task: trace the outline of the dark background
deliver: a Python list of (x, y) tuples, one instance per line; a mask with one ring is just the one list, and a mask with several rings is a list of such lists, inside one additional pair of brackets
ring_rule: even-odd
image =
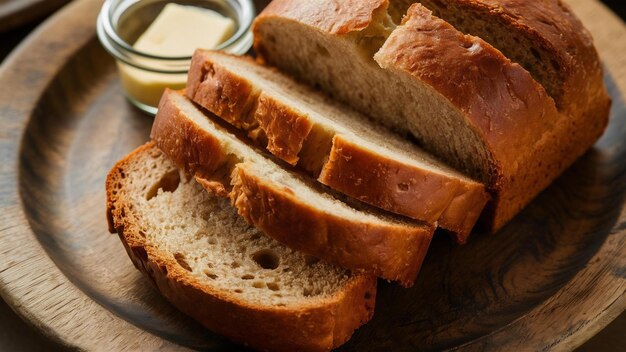
[(609, 6), (610, 7), (623, 18), (625, 18), (626, 14), (626, 2), (623, 0), (604, 0), (603, 2)]
[[(38, 332), (25, 323), (0, 299), (0, 351), (60, 351), (61, 349), (48, 340)], [(605, 329), (576, 351), (578, 352), (620, 352), (626, 350), (626, 312)], [(39, 19), (31, 23), (4, 33), (0, 33), (0, 65), (3, 60), (19, 42), (29, 34), (43, 19)], [(626, 0), (602, 0), (611, 8), (626, 21)]]

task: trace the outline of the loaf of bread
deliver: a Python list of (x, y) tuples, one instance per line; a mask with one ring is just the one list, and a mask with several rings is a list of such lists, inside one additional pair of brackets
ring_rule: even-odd
[(226, 200), (210, 195), (192, 179), (180, 171), (151, 143), (141, 147), (117, 163), (108, 175), (106, 184), (108, 217), (112, 232), (117, 232), (134, 264), (172, 304), (210, 329), (235, 341), (260, 350), (287, 351), (328, 351), (339, 346), (349, 339), (353, 331), (372, 317), (376, 293), (376, 278), (359, 273), (353, 273), (313, 259), (287, 248), (246, 224)]
[(374, 206), (439, 226), (455, 234), (458, 242), (464, 243), (487, 202), (487, 196), (483, 185), (450, 168), (400, 136), (380, 127), (360, 114), (291, 79), (275, 70), (259, 65), (249, 58), (233, 56), (218, 52), (198, 50), (192, 60), (186, 92), (190, 99), (238, 128), (246, 131), (257, 143), (288, 163), (299, 166), (322, 183), (340, 192)]
[(424, 6), (403, 1), (394, 1), (380, 0), (329, 2), (320, 0), (306, 1), (275, 0), (259, 16), (254, 24), (255, 47), (262, 60), (320, 88), (382, 123), (402, 133), (416, 137), (422, 146), (454, 166), (486, 184), (493, 197), (483, 217), (486, 229), (497, 230), (504, 225), (597, 140), (607, 124), (610, 101), (604, 88), (599, 60), (589, 36), (565, 4), (557, 0), (531, 1), (424, 1), (453, 24), (436, 17)]
[(326, 260), (345, 268), (365, 270), (386, 279), (397, 281), (406, 286), (412, 285), (418, 273), (432, 238), (434, 227), (426, 224), (411, 222), (403, 218), (384, 214), (359, 203), (348, 204), (325, 191), (320, 185), (281, 166), (254, 149), (208, 117), (180, 92), (166, 91), (161, 101), (151, 135), (157, 146), (177, 165), (196, 177), (205, 188), (221, 196), (230, 197), (238, 212), (250, 223), (289, 247)]

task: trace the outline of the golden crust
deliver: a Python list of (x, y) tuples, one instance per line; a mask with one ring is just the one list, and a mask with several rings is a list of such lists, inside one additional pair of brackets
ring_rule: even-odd
[(356, 273), (349, 283), (331, 297), (294, 308), (257, 306), (227, 292), (201, 283), (180, 266), (173, 255), (145, 243), (145, 237), (141, 235), (141, 221), (133, 212), (131, 203), (124, 190), (124, 173), (142, 154), (151, 153), (162, 154), (153, 143), (148, 143), (121, 160), (110, 172), (107, 178), (107, 212), (112, 232), (117, 232), (134, 264), (172, 304), (201, 323), (209, 329), (233, 340), (261, 350), (289, 351), (295, 350), (310, 351), (328, 351), (339, 346), (348, 340), (356, 328), (372, 318), (376, 293), (376, 281), (373, 277)]
[(202, 60), (203, 54), (203, 50), (197, 50), (193, 57), (188, 75), (188, 80), (185, 92), (190, 97), (195, 97), (199, 100), (205, 102), (205, 108), (218, 114), (226, 121), (240, 128), (250, 129), (254, 122), (242, 120), (242, 116), (247, 117), (250, 110), (254, 108), (256, 94), (253, 86), (247, 82), (241, 80), (237, 81), (230, 79), (228, 71), (224, 70), (219, 66), (215, 66), (210, 61)]
[(339, 35), (344, 35), (353, 32), (361, 31), (369, 26), (377, 9), (386, 8), (390, 5), (388, 0), (343, 0), (339, 1), (317, 0), (296, 1), (290, 0), (273, 0), (263, 11), (257, 18), (256, 21), (261, 21), (276, 16), (289, 19), (309, 25), (316, 28), (321, 31)]
[(266, 148), (274, 155), (295, 166), (300, 158), (298, 156), (308, 135), (313, 127), (313, 123), (307, 118), (301, 115), (296, 111), (265, 93), (261, 93), (258, 99), (257, 109), (254, 113), (256, 121), (258, 121), (260, 130), (262, 130), (267, 139), (267, 144)]
[[(320, 182), (342, 193), (379, 208), (432, 224), (437, 224), (455, 234), (459, 243), (465, 243), (489, 197), (483, 185), (462, 177), (434, 171), (429, 167), (419, 167), (394, 160), (348, 140), (340, 135), (335, 135), (328, 157), (321, 170), (306, 170)], [(308, 136), (315, 124), (309, 117), (256, 88), (252, 82), (222, 67), (213, 57), (227, 54), (204, 51), (196, 51), (190, 70), (189, 86), (195, 88), (187, 90), (187, 96), (196, 103), (221, 117), (220, 112), (232, 110), (222, 104), (239, 100), (251, 102), (256, 99), (255, 107), (247, 112), (252, 117), (241, 115), (237, 117), (229, 114), (222, 119), (239, 128), (246, 129), (244, 121), (248, 121), (247, 127), (255, 132), (260, 130), (267, 143), (266, 147), (272, 154), (293, 165), (297, 164), (299, 155)], [(221, 89), (219, 93), (214, 93), (215, 87), (243, 87), (240, 91), (232, 89)], [(197, 73), (210, 65), (213, 75), (204, 75)], [(221, 97), (218, 102), (214, 98), (217, 94)], [(197, 81), (202, 76), (205, 81)], [(237, 60), (250, 60), (244, 57)]]
[[(268, 235), (290, 247), (327, 260), (349, 269), (364, 269), (389, 280), (395, 280), (406, 286), (412, 285), (418, 273), (433, 235), (434, 227), (416, 224), (376, 223), (347, 220), (324, 209), (318, 209), (301, 201), (288, 189), (265, 180), (262, 175), (255, 175), (245, 163), (238, 163), (228, 180), (222, 180), (225, 188), (233, 187), (229, 195), (241, 215), (249, 222), (262, 230)], [(189, 120), (169, 96), (176, 92), (169, 91), (164, 94), (153, 127), (151, 136), (160, 149), (177, 165), (198, 178), (204, 186), (208, 177), (211, 183), (221, 181), (210, 178), (231, 156), (231, 152), (222, 148), (219, 138), (200, 128)]]

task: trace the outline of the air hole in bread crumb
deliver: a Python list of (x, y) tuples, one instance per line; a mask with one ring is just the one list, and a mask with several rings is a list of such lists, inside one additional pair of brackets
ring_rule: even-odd
[(241, 267), (241, 263), (240, 263), (237, 261), (233, 261), (231, 264), (231, 268), (235, 269)]
[(306, 297), (308, 297), (312, 296), (313, 290), (309, 288), (305, 288), (303, 292), (303, 295)]
[(280, 259), (278, 255), (274, 251), (270, 249), (264, 249), (256, 252), (252, 255), (252, 259), (260, 266), (264, 269), (269, 270), (273, 270), (277, 268), (280, 264)]
[(260, 289), (265, 288), (266, 286), (265, 282), (259, 281), (255, 281), (252, 286), (255, 288)]
[(208, 242), (210, 245), (214, 245), (217, 244), (217, 240), (215, 238), (211, 237), (212, 238), (209, 238)]
[(246, 274), (241, 277), (242, 280), (251, 280), (255, 278), (255, 276), (250, 274)]
[(274, 291), (278, 291), (280, 290), (280, 286), (277, 283), (273, 282), (271, 283), (267, 283), (267, 287), (271, 290)]
[(239, 289), (235, 289), (234, 292), (237, 293), (243, 293), (243, 290)]
[(161, 177), (161, 179), (151, 187), (146, 196), (147, 201), (153, 198), (158, 195), (159, 188), (166, 192), (174, 192), (178, 187), (180, 183), (180, 174), (178, 170), (172, 170)]
[(192, 271), (191, 267), (190, 266), (187, 262), (185, 256), (181, 253), (177, 253), (173, 255), (175, 259), (181, 267), (190, 272)]
[(204, 274), (211, 279), (215, 280), (216, 279), (218, 278), (218, 275), (215, 274), (208, 270), (204, 270)]

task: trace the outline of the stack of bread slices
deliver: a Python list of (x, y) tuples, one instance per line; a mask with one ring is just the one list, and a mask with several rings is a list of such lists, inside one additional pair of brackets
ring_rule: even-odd
[(174, 305), (210, 329), (246, 345), (263, 350), (330, 350), (346, 342), (357, 328), (373, 317), (377, 277), (408, 287), (414, 284), (436, 228), (440, 228), (462, 245), (476, 226), (490, 233), (501, 228), (591, 146), (606, 128), (610, 103), (591, 36), (561, 0), (426, 0), (417, 4), (409, 0), (274, 0), (257, 19), (254, 26), (257, 60), (199, 49), (193, 57), (186, 90), (164, 92), (149, 142), (119, 162), (107, 177), (108, 213), (112, 232), (118, 232), (133, 262)]

